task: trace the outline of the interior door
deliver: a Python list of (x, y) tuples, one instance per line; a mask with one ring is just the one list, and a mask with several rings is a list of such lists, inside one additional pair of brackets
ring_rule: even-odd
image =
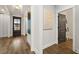
[(17, 17), (13, 16), (13, 36), (21, 36), (21, 17)]
[(65, 42), (66, 40), (66, 16), (62, 14), (58, 14), (58, 43)]

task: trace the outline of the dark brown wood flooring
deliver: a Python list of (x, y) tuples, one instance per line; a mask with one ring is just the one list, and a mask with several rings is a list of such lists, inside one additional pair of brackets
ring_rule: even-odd
[(76, 53), (72, 51), (72, 40), (66, 40), (66, 42), (61, 43), (57, 45), (58, 44), (55, 44), (43, 50), (43, 53), (46, 54), (76, 54)]
[(0, 38), (0, 54), (31, 54), (30, 47), (27, 42), (27, 36), (20, 36), (22, 37), (18, 37), (8, 38)]

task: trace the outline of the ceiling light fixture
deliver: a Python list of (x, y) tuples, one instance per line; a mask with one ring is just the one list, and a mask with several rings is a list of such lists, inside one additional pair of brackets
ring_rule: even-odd
[(0, 14), (4, 14), (5, 12), (5, 10), (4, 9), (0, 9)]
[(3, 12), (6, 10), (2, 9), (0, 10)]
[(18, 9), (22, 9), (22, 5), (16, 5), (15, 8)]

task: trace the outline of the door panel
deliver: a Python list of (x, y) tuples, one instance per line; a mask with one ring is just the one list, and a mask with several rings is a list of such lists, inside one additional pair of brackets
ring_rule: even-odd
[(66, 16), (62, 14), (58, 14), (58, 43), (65, 42), (66, 40)]
[(13, 36), (21, 36), (21, 17), (13, 17)]

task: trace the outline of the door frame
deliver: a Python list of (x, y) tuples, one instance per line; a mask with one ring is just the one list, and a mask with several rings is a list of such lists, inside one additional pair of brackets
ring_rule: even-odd
[(14, 19), (20, 19), (20, 37), (21, 35), (21, 17), (13, 16), (13, 30), (12, 28), (13, 32), (13, 38), (14, 36)]
[(70, 6), (72, 7), (64, 8), (56, 12), (56, 42), (58, 45), (58, 14), (63, 11), (70, 9), (73, 9), (73, 39), (72, 43), (73, 47), (72, 45), (72, 50), (75, 51), (75, 6)]

